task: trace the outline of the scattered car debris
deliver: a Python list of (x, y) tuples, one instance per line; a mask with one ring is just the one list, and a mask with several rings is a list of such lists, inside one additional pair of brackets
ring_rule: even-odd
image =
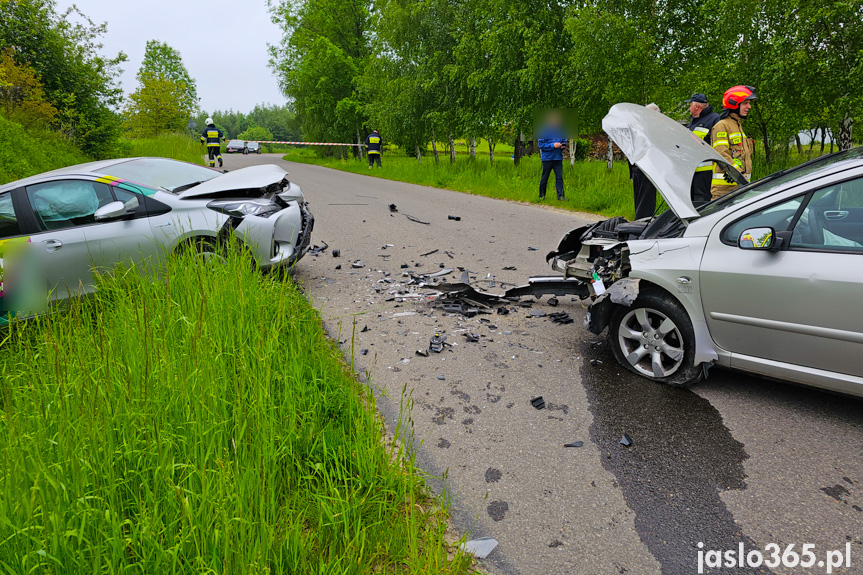
[(570, 448), (577, 448), (583, 446), (583, 442), (581, 441), (575, 441), (575, 442), (564, 444), (564, 447)]
[(434, 249), (434, 250), (421, 254), (420, 255), (421, 257), (428, 256), (433, 254), (438, 253), (439, 250), (438, 249)]
[(449, 215), (448, 218), (448, 220), (458, 221), (462, 220), (460, 216), (455, 216)]
[(506, 306), (502, 306), (497, 308), (497, 314), (500, 315), (507, 315), (511, 312), (510, 311)]
[(474, 539), (461, 544), (460, 547), (465, 552), (473, 554), (476, 558), (483, 559), (487, 557), (498, 545), (498, 541), (489, 537)]
[(422, 350), (420, 349), (415, 352), (417, 356), (425, 357), (429, 357), (429, 352), (426, 350)]
[(590, 359), (590, 365), (596, 367), (594, 366), (598, 366), (601, 363), (603, 363), (599, 360), (595, 359)]
[(397, 208), (396, 204), (390, 204), (389, 207), (390, 212), (398, 212), (398, 208)]
[(442, 310), (448, 313), (453, 313), (462, 315), (467, 318), (473, 317), (480, 313), (487, 313), (489, 312), (484, 312), (477, 308), (468, 306), (461, 302), (454, 304), (444, 304), (440, 306)]
[(548, 303), (549, 306), (554, 307), (558, 306), (559, 302), (558, 298), (554, 297), (550, 297), (547, 303)]
[(529, 250), (527, 251), (538, 251), (538, 248), (529, 246), (527, 249)]
[(530, 401), (533, 406), (534, 407), (538, 410), (544, 409), (546, 406), (544, 399), (541, 395), (537, 397), (533, 398)]
[(480, 340), (480, 335), (469, 332), (462, 334), (466, 338), (467, 342), (473, 342), (471, 343), (479, 342)]
[(368, 354), (369, 350), (364, 348), (360, 350), (360, 354), (364, 356)]
[(311, 255), (316, 256), (326, 251), (330, 247), (324, 241), (322, 246), (314, 245), (310, 248), (308, 252)]
[(430, 222), (427, 222), (419, 219), (414, 216), (407, 214), (403, 214), (407, 219), (416, 223), (427, 225), (430, 225)]
[(340, 249), (333, 249), (332, 252), (332, 256), (336, 258), (340, 257)]
[(360, 331), (361, 333), (365, 333), (371, 330), (369, 328), (366, 324)]
[(438, 375), (437, 378), (438, 380), (445, 381), (445, 376), (443, 375)]
[(381, 247), (382, 250), (386, 250), (389, 247), (394, 247), (394, 245), (388, 243)]
[(403, 264), (401, 264), (400, 268), (403, 269), (405, 269), (409, 268), (409, 265), (405, 263)]
[(528, 311), (530, 316), (538, 318), (545, 317), (548, 315), (545, 311), (536, 309), (532, 309)]
[(341, 264), (339, 264), (335, 266), (335, 269), (338, 270), (342, 269), (342, 268)]
[(436, 333), (430, 338), (429, 349), (430, 352), (438, 353), (442, 353), (446, 340), (446, 336), (442, 336), (438, 333)]
[(366, 267), (365, 266), (365, 265), (361, 260), (357, 260), (351, 263), (352, 267), (357, 269)]
[(560, 324), (570, 324), (574, 322), (574, 321), (568, 313), (564, 312), (556, 312), (558, 313), (553, 313), (548, 316), (553, 323)]
[(619, 443), (624, 447), (628, 447), (633, 445), (633, 441), (632, 439), (628, 434), (624, 433)]
[(517, 268), (514, 266), (506, 266), (502, 268), (502, 269), (506, 271), (517, 271)]

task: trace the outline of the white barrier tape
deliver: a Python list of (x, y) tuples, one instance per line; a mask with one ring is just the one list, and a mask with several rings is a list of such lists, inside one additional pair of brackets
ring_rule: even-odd
[(279, 144), (302, 145), (310, 145), (333, 146), (365, 146), (365, 144), (332, 143), (322, 142), (310, 142), (288, 141), (253, 141), (249, 140), (251, 141), (246, 141), (247, 143), (254, 142), (262, 144)]

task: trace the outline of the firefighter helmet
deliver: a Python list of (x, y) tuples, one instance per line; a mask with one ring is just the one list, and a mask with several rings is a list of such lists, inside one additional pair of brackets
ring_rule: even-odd
[(743, 85), (739, 85), (728, 89), (724, 94), (723, 99), (723, 108), (733, 110), (739, 108), (740, 104), (744, 101), (757, 99), (754, 87)]
[(214, 122), (212, 118), (208, 117), (205, 121), (207, 125), (214, 125)]

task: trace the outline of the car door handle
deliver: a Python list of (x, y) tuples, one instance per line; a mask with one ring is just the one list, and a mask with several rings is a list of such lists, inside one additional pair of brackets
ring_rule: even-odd
[(171, 226), (172, 224), (171, 222), (167, 222), (169, 223), (157, 224), (153, 227), (164, 227)]
[(60, 249), (63, 245), (61, 241), (52, 239), (45, 242), (47, 252), (54, 252)]
[(824, 217), (829, 220), (839, 220), (843, 219), (848, 216), (849, 212), (845, 210), (833, 210), (824, 212)]

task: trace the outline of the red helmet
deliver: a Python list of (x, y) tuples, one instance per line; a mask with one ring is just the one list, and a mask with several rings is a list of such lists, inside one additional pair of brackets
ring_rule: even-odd
[(742, 102), (744, 101), (757, 99), (754, 87), (743, 85), (739, 85), (728, 89), (724, 94), (723, 99), (723, 107), (726, 109), (737, 109)]

